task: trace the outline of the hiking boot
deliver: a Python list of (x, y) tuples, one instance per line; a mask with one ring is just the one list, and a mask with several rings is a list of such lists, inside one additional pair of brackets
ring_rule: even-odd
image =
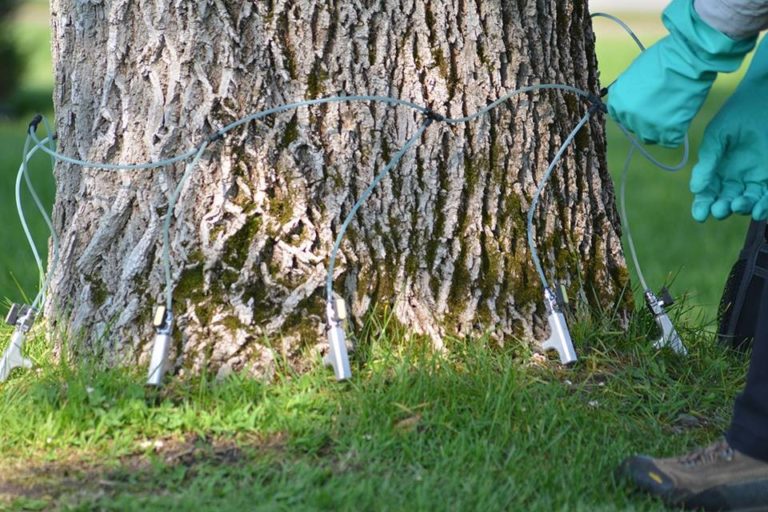
[(670, 505), (709, 510), (768, 511), (768, 463), (754, 459), (735, 450), (724, 439), (711, 445), (683, 456), (674, 458), (656, 459), (645, 456), (634, 456), (624, 461), (619, 468), (619, 474), (628, 478), (640, 489), (660, 498)]

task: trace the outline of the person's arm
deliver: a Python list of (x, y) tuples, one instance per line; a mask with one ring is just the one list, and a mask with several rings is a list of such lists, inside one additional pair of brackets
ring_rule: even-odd
[[(694, 0), (673, 0), (664, 11), (663, 21), (670, 34), (643, 52), (609, 89), (608, 109), (612, 118), (634, 133), (644, 142), (674, 147), (682, 143), (691, 121), (700, 109), (718, 73), (736, 71), (745, 55), (754, 48), (757, 35), (736, 39), (720, 31), (703, 18), (694, 6)], [(724, 0), (697, 0), (698, 4), (704, 2), (710, 17), (722, 23), (735, 17), (736, 8), (715, 10), (709, 2), (724, 2)], [(766, 2), (743, 2), (765, 6)]]
[(697, 221), (704, 222), (710, 214), (715, 218), (722, 220), (733, 213), (745, 215), (752, 214), (754, 220), (760, 221), (768, 219), (768, 131), (765, 120), (768, 116), (768, 39), (764, 39), (755, 53), (749, 69), (739, 85), (705, 130), (699, 149), (699, 161), (693, 169), (690, 185), (694, 196), (692, 215)]
[(707, 24), (734, 39), (746, 39), (754, 36), (768, 27), (768, 1), (762, 0), (695, 0), (695, 9), (700, 16)]

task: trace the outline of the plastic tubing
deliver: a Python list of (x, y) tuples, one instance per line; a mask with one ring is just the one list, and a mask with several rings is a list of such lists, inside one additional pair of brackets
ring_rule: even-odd
[(183, 188), (186, 183), (195, 170), (201, 158), (203, 153), (208, 146), (208, 142), (204, 142), (197, 151), (192, 161), (188, 164), (182, 177), (169, 199), (168, 208), (164, 221), (162, 231), (163, 246), (162, 263), (166, 281), (165, 301), (168, 313), (172, 311), (172, 293), (173, 291), (170, 258), (170, 225), (173, 217), (176, 204)]
[(344, 220), (337, 236), (331, 252), (326, 283), (326, 290), (327, 300), (331, 301), (333, 297), (333, 278), (335, 263), (340, 246), (346, 232), (353, 218), (361, 206), (365, 203), (372, 193), (375, 188), (394, 167), (398, 164), (400, 160), (408, 151), (421, 137), (431, 122), (429, 119), (422, 123), (415, 135), (406, 142), (397, 153), (393, 156), (385, 167), (374, 179), (361, 195), (352, 208)]
[[(240, 126), (276, 114), (303, 107), (340, 102), (380, 102), (390, 105), (407, 107), (428, 116), (415, 135), (405, 143), (359, 198), (343, 222), (331, 252), (325, 292), (331, 299), (334, 268), (340, 246), (353, 217), (379, 184), (421, 137), (432, 121), (436, 119), (453, 125), (471, 122), (488, 113), (516, 95), (543, 90), (557, 90), (572, 93), (592, 101), (594, 94), (565, 84), (537, 84), (512, 90), (489, 105), (468, 116), (459, 118), (446, 118), (436, 115), (426, 107), (392, 97), (371, 95), (334, 96), (285, 104), (246, 116), (219, 129), (199, 145), (192, 149), (176, 156), (152, 162), (129, 164), (113, 164), (72, 158), (56, 151), (50, 136), (41, 141), (31, 129), (28, 136), (36, 143), (34, 151), (41, 150), (49, 154), (52, 159), (83, 167), (116, 171), (147, 170), (170, 165), (192, 158), (179, 183), (169, 198), (168, 211), (165, 217), (162, 230), (163, 251), (162, 264), (166, 282), (165, 299), (167, 309), (171, 311), (173, 290), (170, 251), (170, 226), (179, 197), (185, 185), (198, 166), (204, 152), (208, 145)], [(534, 209), (542, 190), (565, 151), (572, 142), (576, 132), (584, 125), (589, 117), (588, 113), (557, 154), (538, 189), (532, 205)], [(545, 287), (546, 283), (538, 256), (532, 243), (532, 220), (529, 220), (529, 242), (532, 248), (532, 255)], [(53, 230), (46, 213), (44, 215), (53, 234)], [(43, 118), (47, 131), (48, 121)], [(41, 210), (42, 204), (35, 200)], [(36, 258), (40, 259), (35, 247)], [(28, 241), (33, 245), (29, 234)], [(59, 244), (54, 240), (55, 247)], [(42, 268), (41, 261), (38, 266)]]
[(628, 173), (634, 153), (636, 148), (634, 146), (629, 149), (623, 169), (620, 190), (620, 212), (623, 226), (624, 225), (627, 237), (627, 243), (629, 247), (631, 256), (643, 290), (649, 290), (648, 286), (640, 266), (632, 236), (629, 222), (626, 210), (626, 203), (625, 196), (626, 186), (628, 179)]
[(529, 248), (536, 270), (545, 289), (549, 288), (547, 280), (537, 251), (533, 233), (533, 224), (534, 216), (540, 197), (554, 170), (562, 158), (565, 152), (571, 144), (580, 130), (590, 119), (592, 112), (588, 111), (581, 119), (577, 125), (571, 132), (563, 143), (550, 164), (537, 188), (532, 200), (527, 216), (527, 236)]
[[(690, 137), (686, 134), (684, 141), (682, 158), (677, 164), (669, 165), (663, 163), (654, 156), (621, 124), (616, 124), (631, 144), (624, 165), (620, 186), (620, 192), (619, 207), (621, 219), (626, 235), (626, 242), (637, 274), (643, 290), (649, 290), (646, 280), (639, 262), (626, 210), (626, 187), (629, 171), (635, 150), (639, 152), (646, 160), (659, 169), (669, 172), (678, 172), (687, 166), (690, 158)], [(609, 14), (599, 12), (592, 14), (592, 18), (599, 17), (606, 18), (616, 23), (628, 33), (643, 53), (646, 48), (635, 33), (627, 24), (617, 17)]]
[(33, 240), (21, 199), (21, 181), (23, 177), (41, 215), (45, 221), (53, 239), (53, 259), (50, 267), (54, 267), (57, 261), (58, 253), (58, 240), (49, 217), (36, 192), (28, 174), (28, 163), (31, 157), (45, 144), (51, 143), (53, 138), (49, 135), (38, 143), (30, 151), (29, 147), (31, 137), (27, 136), (25, 143), (23, 157), (17, 176), (15, 188), (15, 198), (18, 215), (29, 246), (31, 250), (40, 274), (41, 285), (37, 294), (31, 305), (36, 310), (44, 299), (50, 277), (50, 272), (45, 272), (40, 254)]

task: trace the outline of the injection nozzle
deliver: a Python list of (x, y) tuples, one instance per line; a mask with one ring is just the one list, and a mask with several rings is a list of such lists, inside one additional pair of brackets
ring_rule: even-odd
[(153, 325), (156, 331), (148, 374), (147, 385), (154, 386), (161, 386), (166, 369), (169, 350), (172, 340), (171, 336), (173, 327), (173, 317), (171, 312), (164, 306), (158, 306), (153, 317)]
[(668, 347), (680, 355), (687, 355), (687, 350), (682, 341), (666, 311), (666, 307), (671, 306), (674, 302), (666, 287), (661, 292), (662, 298), (657, 297), (651, 290), (646, 290), (645, 295), (646, 305), (653, 316), (655, 321), (661, 332), (661, 337), (654, 342), (654, 347), (658, 349)]
[(324, 359), (324, 363), (328, 366), (333, 367), (336, 378), (339, 381), (351, 378), (351, 373), (343, 323), (346, 317), (346, 308), (343, 299), (339, 298), (333, 300), (328, 302), (326, 310), (327, 333), (327, 337), (329, 345), (329, 352)]
[(575, 351), (567, 324), (556, 295), (547, 287), (545, 290), (545, 303), (547, 311), (549, 328), (550, 328), (550, 338), (541, 345), (544, 351), (556, 350), (563, 365), (573, 364), (578, 359)]
[(15, 327), (9, 344), (0, 360), (0, 382), (5, 382), (14, 368), (24, 368), (28, 369), (32, 367), (32, 361), (22, 356), (22, 351), (26, 336), (34, 323), (37, 312), (32, 306), (13, 304), (6, 318), (6, 323)]

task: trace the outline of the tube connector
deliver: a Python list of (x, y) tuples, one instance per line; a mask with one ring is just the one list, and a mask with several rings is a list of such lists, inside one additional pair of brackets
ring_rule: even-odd
[(332, 366), (337, 380), (339, 381), (348, 379), (352, 376), (350, 367), (345, 335), (343, 325), (346, 318), (346, 307), (343, 299), (339, 297), (334, 297), (334, 299), (328, 302), (326, 307), (327, 337), (329, 345), (329, 352), (324, 359), (325, 366)]
[(6, 323), (15, 327), (9, 344), (0, 360), (0, 382), (5, 382), (14, 368), (24, 368), (28, 369), (32, 367), (32, 361), (22, 356), (22, 351), (26, 336), (33, 326), (37, 312), (32, 306), (13, 304), (6, 318)]
[(608, 111), (606, 104), (602, 100), (602, 90), (600, 96), (594, 94), (590, 94), (586, 101), (589, 103), (589, 111), (592, 113), (602, 112), (603, 113), (607, 113)]
[(568, 365), (574, 363), (578, 359), (575, 351), (567, 324), (556, 295), (548, 288), (545, 288), (544, 294), (550, 330), (550, 338), (542, 344), (543, 351), (554, 350), (558, 352), (562, 365)]
[(42, 114), (38, 113), (33, 118), (30, 122), (28, 126), (27, 132), (28, 134), (31, 132), (36, 132), (38, 125), (42, 122), (43, 118)]
[(443, 122), (446, 119), (444, 115), (438, 113), (431, 109), (428, 109), (424, 114), (427, 119), (431, 121)]
[(687, 350), (666, 311), (666, 307), (671, 306), (674, 301), (666, 288), (663, 288), (661, 293), (662, 298), (657, 297), (651, 290), (646, 290), (644, 295), (647, 306), (661, 332), (661, 337), (654, 342), (654, 347), (658, 349), (668, 347), (678, 354), (683, 355), (688, 355)]
[(166, 369), (169, 350), (172, 340), (171, 336), (173, 328), (173, 317), (172, 312), (167, 310), (166, 306), (157, 306), (153, 320), (153, 325), (156, 331), (148, 374), (147, 385), (154, 386), (161, 386)]

